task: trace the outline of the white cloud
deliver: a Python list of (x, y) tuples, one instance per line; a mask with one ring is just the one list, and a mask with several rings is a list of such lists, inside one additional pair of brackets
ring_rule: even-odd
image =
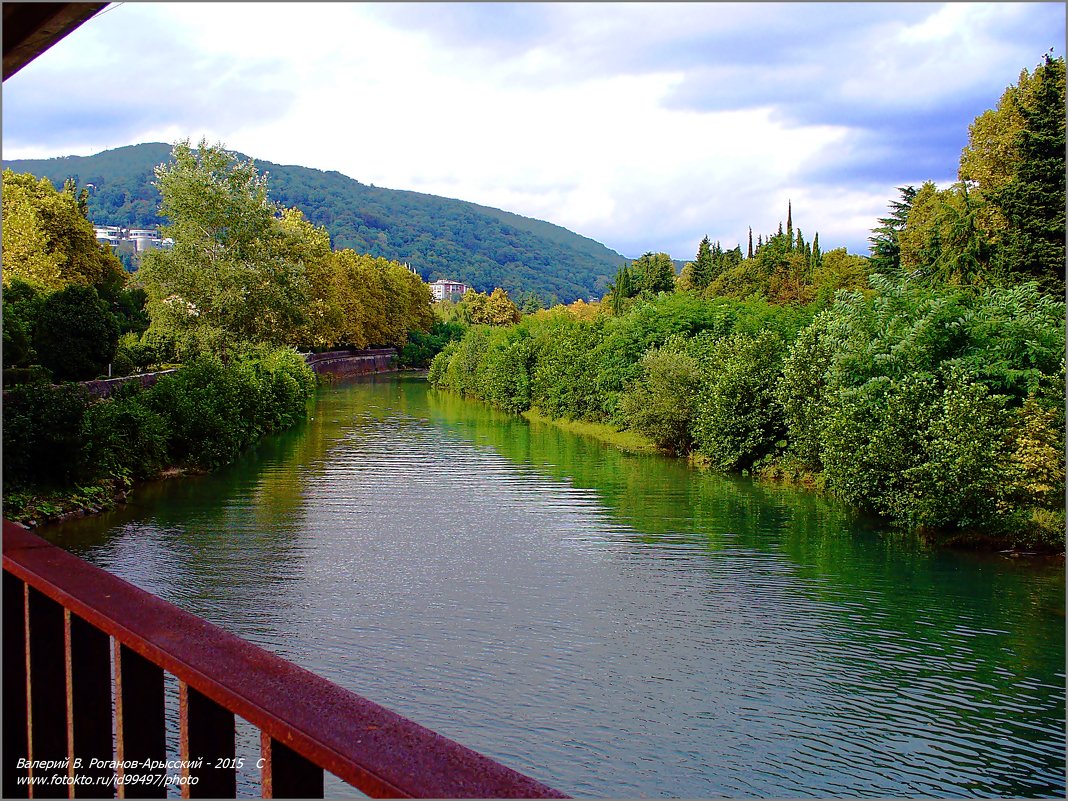
[[(123, 144), (205, 137), (260, 159), (339, 171), (366, 183), (461, 198), (561, 224), (633, 256), (645, 250), (666, 250), (677, 258), (691, 258), (702, 235), (742, 245), (748, 226), (767, 233), (784, 214), (787, 196), (828, 248), (838, 239), (860, 248), (893, 193), (894, 178), (877, 183), (842, 173), (821, 184), (818, 170), (900, 156), (892, 138), (859, 137), (867, 114), (900, 115), (904, 125), (919, 108), (933, 114), (952, 100), (990, 84), (990, 106), (1021, 66), (1020, 53), (1032, 39), (1003, 37), (1003, 29), (1029, 30), (1038, 6), (974, 5), (615, 4), (468, 5), (170, 3), (121, 5), (79, 30), (10, 82), (92, 87), (104, 117), (132, 102), (108, 96), (131, 86), (163, 99), (140, 117), (95, 132), (70, 119), (62, 148), (22, 137), (3, 153), (8, 158), (89, 153)], [(16, 130), (5, 106), (5, 139)], [(57, 121), (68, 98), (54, 97)]]

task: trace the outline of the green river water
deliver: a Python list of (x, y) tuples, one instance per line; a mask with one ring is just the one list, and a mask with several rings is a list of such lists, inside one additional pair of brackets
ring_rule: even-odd
[[(431, 389), (418, 375), (388, 375), (355, 380), (321, 390), (309, 422), (270, 440), (219, 473), (146, 485), (122, 510), (41, 530), (41, 534), (112, 572), (344, 686), (570, 794), (592, 796), (774, 797), (1060, 796), (1065, 794), (1065, 577), (1063, 561), (928, 549), (812, 494), (694, 470), (678, 459), (631, 454)], [(255, 763), (253, 733), (242, 728), (238, 744)], [(328, 796), (350, 792), (339, 783), (327, 784)], [(252, 774), (241, 777), (243, 790), (256, 792)]]

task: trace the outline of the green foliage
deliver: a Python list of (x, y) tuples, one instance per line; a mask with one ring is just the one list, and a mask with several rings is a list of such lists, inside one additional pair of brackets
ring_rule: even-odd
[(145, 255), (139, 276), (148, 296), (148, 308), (155, 328), (190, 335), (204, 342), (260, 341), (280, 344), (291, 340), (291, 332), (303, 323), (308, 291), (303, 265), (279, 253), (285, 241), (274, 229), (273, 208), (267, 198), (267, 183), (252, 163), (242, 161), (219, 145), (213, 147), (202, 141), (195, 152), (185, 140), (175, 145), (172, 163), (157, 167), (156, 176), (162, 199), (159, 212), (170, 220), (163, 233), (176, 241), (172, 250), (153, 250)]
[(265, 434), (286, 428), (305, 417), (307, 403), (314, 389), (314, 376), (302, 358), (294, 350), (260, 347), (243, 349), (227, 366), (211, 354), (198, 356), (176, 373), (163, 377), (145, 393), (145, 406), (167, 420), (171, 430), (167, 456), (171, 463), (213, 468), (231, 462), (240, 451)]
[(639, 364), (643, 375), (630, 385), (620, 401), (620, 415), (627, 425), (648, 437), (660, 448), (679, 455), (688, 453), (691, 447), (693, 420), (698, 394), (702, 386), (703, 374), (697, 360), (686, 351), (684, 339), (674, 338), (660, 348), (651, 348), (642, 358)]
[(2, 304), (3, 326), (3, 368), (26, 367), (32, 364), (36, 357), (32, 342), (44, 295), (30, 284), (15, 279), (4, 289)]
[(49, 369), (58, 380), (86, 380), (105, 372), (115, 353), (118, 337), (118, 326), (113, 315), (108, 311), (94, 288), (87, 286), (71, 285), (48, 296), (42, 301), (34, 336), (34, 348), (42, 365)]
[(408, 342), (400, 350), (398, 354), (398, 362), (401, 366), (423, 368), (428, 367), (436, 355), (443, 350), (448, 343), (461, 338), (466, 330), (466, 326), (459, 323), (439, 322), (434, 323), (428, 332), (414, 331), (410, 332)]
[(545, 323), (533, 332), (537, 356), (531, 375), (531, 404), (552, 417), (599, 420), (603, 408), (597, 395), (588, 390), (597, 386), (598, 363), (594, 354), (602, 339), (602, 331), (597, 325), (576, 320), (567, 313), (550, 313), (545, 319)]
[(829, 305), (833, 300), (836, 292), (840, 290), (865, 291), (870, 289), (868, 275), (873, 271), (874, 257), (870, 260), (862, 256), (848, 254), (845, 248), (837, 248), (820, 255), (816, 264), (814, 250), (814, 265), (812, 273), (812, 287), (816, 301), (821, 305)]
[(868, 238), (871, 243), (871, 263), (872, 271), (890, 275), (898, 275), (901, 269), (899, 235), (905, 227), (917, 192), (914, 186), (897, 187), (901, 200), (890, 200), (890, 212), (888, 216), (878, 220), (880, 226), (872, 230), (872, 236)]
[[(87, 410), (82, 425), (82, 432), (86, 462), (99, 475), (129, 479), (143, 479), (155, 477), (167, 464), (168, 443), (171, 434), (167, 419), (149, 408), (142, 392), (128, 391), (115, 398), (91, 404)], [(128, 385), (140, 389), (139, 384)]]
[(716, 467), (726, 470), (749, 470), (778, 449), (786, 434), (782, 408), (774, 392), (782, 367), (783, 344), (780, 338), (773, 333), (765, 332), (757, 335), (733, 334), (718, 341), (702, 334), (706, 344), (699, 360), (706, 377), (698, 398), (693, 427), (693, 438), (696, 449)]
[(125, 283), (126, 278), (120, 262), (111, 254), (109, 248), (96, 242), (93, 226), (82, 214), (77, 199), (72, 193), (57, 191), (47, 178), (39, 180), (30, 174), (18, 174), (7, 168), (3, 174), (3, 283), (6, 289), (15, 278), (44, 291), (56, 291), (69, 285), (94, 286), (103, 293), (107, 287), (113, 291)]
[(1034, 397), (1029, 397), (1017, 411), (1010, 441), (1011, 450), (1009, 471), (1011, 478), (1007, 493), (1017, 505), (1024, 508), (1036, 508), (1054, 511), (1060, 510), (1063, 516), (1065, 495), (1065, 414), (1063, 405), (1047, 409)]
[[(331, 252), (328, 232), (312, 224), (296, 209), (277, 210), (268, 199), (266, 177), (233, 153), (202, 141), (195, 152), (186, 140), (175, 145), (172, 163), (156, 169), (162, 200), (161, 211), (172, 223), (163, 230), (176, 241), (173, 249), (148, 252), (138, 276), (145, 286), (153, 334), (171, 341), (177, 354), (185, 359), (204, 353), (224, 354), (240, 342), (303, 345), (321, 349), (341, 344), (355, 347), (404, 345), (411, 330), (427, 331), (432, 323), (429, 288), (418, 276), (397, 262), (348, 250)], [(132, 320), (129, 330), (142, 330)]]
[(710, 284), (714, 276), (715, 267), (711, 250), (711, 244), (709, 239), (706, 235), (700, 242), (693, 268), (691, 280), (692, 288), (702, 290)]
[(1017, 160), (1012, 178), (992, 194), (991, 198), (1009, 223), (1003, 259), (1009, 271), (1041, 282), (1053, 292), (1063, 293), (1065, 276), (1065, 64), (1063, 56), (1054, 60), (1048, 54), (1035, 72), (1032, 90), (1024, 103), (1017, 100), (1023, 124), (1013, 143)]
[(3, 474), (6, 492), (9, 487), (54, 486), (69, 483), (79, 475), (83, 466), (82, 450), (83, 446), (82, 423), (90, 398), (85, 388), (75, 384), (54, 385), (42, 384), (27, 384), (14, 387), (5, 393), (3, 429)]
[(828, 366), (835, 353), (834, 343), (826, 332), (834, 317), (829, 313), (824, 313), (799, 335), (790, 348), (783, 365), (783, 375), (776, 389), (777, 399), (783, 410), (790, 451), (807, 469), (821, 469), (821, 435), (828, 402)]
[(264, 434), (288, 427), (303, 419), (316, 380), (302, 357), (291, 349), (259, 347), (238, 351), (228, 365), (208, 355), (163, 378), (146, 391), (136, 383), (125, 384), (109, 399), (92, 402), (86, 390), (78, 385), (23, 385), (10, 390), (5, 399), (3, 470), (8, 487), (31, 489), (70, 487), (76, 482), (117, 480), (121, 483), (154, 476), (167, 465), (213, 468), (231, 462), (239, 452)]
[(961, 286), (1004, 285), (1036, 280), (1044, 290), (1058, 296), (1064, 293), (1065, 247), (1065, 61), (1047, 55), (1032, 75), (1024, 69), (1017, 84), (1007, 88), (995, 108), (981, 114), (970, 126), (968, 142), (960, 156), (959, 183), (940, 191), (929, 180), (918, 191), (902, 190), (903, 201), (891, 203), (893, 212), (871, 236), (874, 270), (896, 275), (898, 255), (903, 273), (934, 283), (949, 283)]
[(531, 405), (531, 378), (534, 359), (534, 344), (527, 330), (522, 328), (507, 330), (498, 328), (488, 335), (485, 354), (476, 371), (475, 384), (479, 396), (505, 410), (514, 413), (526, 411)]
[(456, 322), (465, 326), (476, 325), (504, 326), (513, 325), (520, 321), (522, 314), (505, 290), (497, 286), (490, 295), (469, 289), (457, 303), (449, 300), (436, 302), (435, 314), (447, 322)]
[(675, 288), (675, 271), (674, 264), (668, 254), (648, 252), (632, 262), (628, 267), (636, 294), (646, 293), (650, 295), (654, 295), (660, 292), (672, 292)]
[(823, 457), (828, 483), (840, 497), (855, 505), (868, 508), (907, 525), (945, 528), (996, 527), (1002, 523), (1000, 512), (1008, 476), (1007, 421), (1003, 397), (991, 394), (988, 388), (957, 366), (948, 370), (943, 381), (933, 376), (908, 375), (902, 378), (871, 381), (856, 390), (846, 390), (827, 421)]

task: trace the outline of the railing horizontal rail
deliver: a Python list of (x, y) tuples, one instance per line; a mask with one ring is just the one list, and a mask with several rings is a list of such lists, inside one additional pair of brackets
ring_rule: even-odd
[[(86, 562), (5, 520), (3, 524), (3, 571), (115, 640), (115, 670), (130, 671), (142, 663), (127, 660), (127, 651), (177, 677), (182, 686), (250, 722), (262, 731), (265, 755), (273, 749), (312, 762), (373, 797), (566, 797), (562, 793), (434, 732), (229, 633)], [(264, 774), (265, 791), (285, 780)], [(27, 616), (24, 634), (28, 638), (34, 622)]]

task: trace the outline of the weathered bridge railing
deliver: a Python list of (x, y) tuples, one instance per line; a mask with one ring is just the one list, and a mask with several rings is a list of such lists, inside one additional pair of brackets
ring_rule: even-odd
[[(263, 797), (323, 797), (324, 769), (369, 795), (380, 797), (564, 797), (561, 793), (423, 727), (245, 641), (94, 566), (5, 520), (3, 531), (3, 797), (103, 797), (119, 793), (120, 797), (166, 797), (168, 783), (180, 786), (183, 798), (236, 796), (235, 715), (261, 730), (261, 788)], [(179, 764), (167, 764), (164, 670), (177, 678), (179, 691)]]

